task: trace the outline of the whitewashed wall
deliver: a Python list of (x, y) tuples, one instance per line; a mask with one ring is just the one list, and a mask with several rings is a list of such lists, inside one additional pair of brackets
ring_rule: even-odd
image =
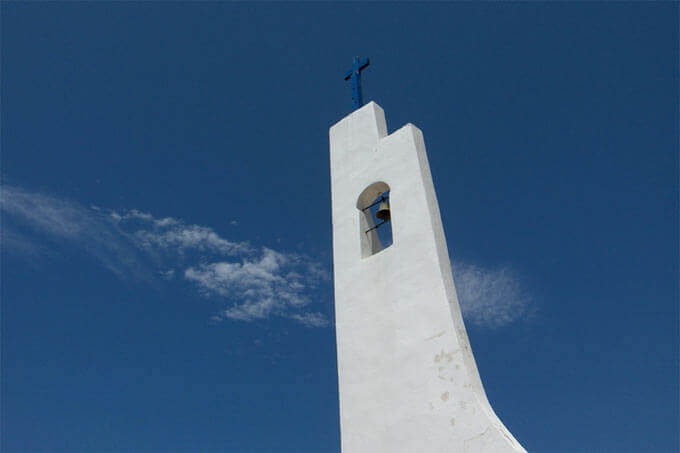
[[(499, 420), (488, 403), (469, 344), (453, 283), (446, 243), (421, 131), (410, 123), (388, 136), (383, 109), (371, 102), (331, 127), (330, 133), (335, 299), (342, 447), (344, 453), (411, 452), (500, 452), (524, 450)], [(389, 184), (392, 217), (393, 245), (363, 259), (361, 237), (366, 226), (357, 207), (359, 195), (376, 181)]]

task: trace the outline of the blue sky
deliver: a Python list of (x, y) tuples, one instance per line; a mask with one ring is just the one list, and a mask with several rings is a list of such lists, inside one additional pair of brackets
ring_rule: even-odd
[(339, 431), (332, 292), (328, 128), (351, 110), (350, 89), (342, 79), (354, 55), (371, 57), (372, 64), (364, 73), (364, 97), (384, 107), (390, 132), (410, 121), (423, 130), (468, 332), (489, 399), (502, 420), (529, 451), (573, 452), (678, 451), (678, 3), (297, 3), (2, 2), (2, 363), (2, 451), (134, 451), (339, 452)]

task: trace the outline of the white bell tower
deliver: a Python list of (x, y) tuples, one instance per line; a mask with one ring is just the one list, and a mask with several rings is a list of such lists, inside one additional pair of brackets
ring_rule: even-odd
[[(486, 397), (468, 340), (456, 294), (440, 215), (421, 131), (410, 123), (388, 136), (383, 110), (371, 101), (331, 127), (330, 136), (335, 302), (342, 452), (346, 453), (445, 452), (520, 452), (525, 451), (494, 413)], [(390, 212), (379, 216), (391, 226), (392, 244), (386, 247), (380, 242), (379, 228), (371, 207), (389, 192)]]

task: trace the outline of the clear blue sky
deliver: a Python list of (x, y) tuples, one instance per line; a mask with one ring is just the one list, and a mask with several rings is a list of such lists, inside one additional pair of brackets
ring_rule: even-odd
[(364, 77), (365, 98), (384, 107), (390, 132), (410, 121), (423, 130), (470, 338), (487, 394), (500, 418), (529, 451), (580, 452), (669, 452), (678, 450), (678, 2), (584, 3), (279, 4), (120, 2), (90, 3), (2, 2), (2, 451), (80, 452), (127, 451), (338, 452), (339, 430), (332, 300), (328, 128), (351, 110), (349, 86), (341, 79), (355, 54), (372, 58)]

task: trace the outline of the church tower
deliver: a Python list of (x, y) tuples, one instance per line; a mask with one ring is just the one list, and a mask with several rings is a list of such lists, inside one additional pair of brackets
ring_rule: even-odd
[(421, 130), (409, 124), (388, 135), (383, 109), (371, 101), (331, 127), (330, 134), (335, 305), (342, 451), (346, 453), (415, 452), (520, 452), (525, 451), (497, 417), (487, 400), (468, 340), (455, 290), (444, 233)]

